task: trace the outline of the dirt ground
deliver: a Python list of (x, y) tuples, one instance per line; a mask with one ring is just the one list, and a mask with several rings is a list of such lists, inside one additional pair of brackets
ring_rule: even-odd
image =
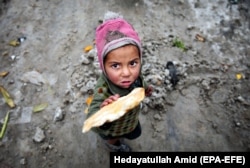
[[(49, 0), (45, 1), (37, 0), (20, 1), (16, 0), (2, 0), (0, 14), (0, 72), (10, 72), (6, 77), (0, 77), (0, 85), (8, 91), (16, 106), (12, 109), (6, 104), (4, 98), (0, 94), (0, 128), (2, 128), (5, 115), (10, 111), (10, 118), (4, 135), (0, 142), (0, 167), (8, 168), (21, 167), (62, 167), (109, 167), (109, 153), (104, 147), (102, 141), (92, 132), (82, 133), (82, 127), (85, 119), (86, 99), (98, 76), (98, 69), (91, 54), (84, 53), (84, 46), (93, 45), (95, 28), (102, 19), (105, 12), (110, 11), (121, 13), (125, 19), (131, 22), (141, 38), (144, 51), (143, 59), (146, 81), (155, 87), (153, 95), (143, 101), (143, 110), (139, 117), (142, 127), (142, 134), (138, 139), (126, 142), (136, 151), (244, 151), (250, 151), (250, 60), (249, 56), (250, 52), (250, 1), (237, 1), (237, 4), (231, 4), (226, 0), (211, 1), (187, 0), (153, 0), (94, 0), (90, 1), (78, 0)], [(175, 89), (170, 85), (166, 71), (166, 61), (175, 61), (178, 70), (179, 81)], [(42, 103), (49, 104), (43, 111), (34, 113), (33, 108)], [(22, 37), (27, 37), (17, 47), (11, 46), (9, 42)], [(173, 45), (177, 38), (185, 45), (185, 50), (179, 46)], [(197, 33), (205, 38), (205, 43), (196, 39)]]

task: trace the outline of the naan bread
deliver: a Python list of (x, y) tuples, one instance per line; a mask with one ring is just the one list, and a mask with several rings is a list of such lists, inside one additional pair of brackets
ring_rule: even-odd
[(145, 95), (145, 89), (143, 88), (135, 88), (134, 90), (127, 95), (119, 98), (117, 100), (110, 104), (106, 106), (105, 106), (98, 111), (85, 121), (83, 127), (82, 132), (84, 133), (88, 131), (93, 127), (97, 127), (102, 125), (106, 122), (111, 122), (118, 119), (123, 116), (127, 112), (140, 104), (140, 102), (144, 99)]

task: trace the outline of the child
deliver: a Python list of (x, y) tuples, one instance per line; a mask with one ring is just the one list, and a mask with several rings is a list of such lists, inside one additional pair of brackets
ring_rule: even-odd
[[(96, 28), (96, 43), (98, 59), (102, 72), (103, 72), (99, 78), (95, 87), (93, 100), (90, 105), (88, 114), (87, 115), (87, 119), (101, 108), (115, 101), (120, 97), (128, 94), (136, 87), (144, 87), (146, 96), (150, 96), (152, 92), (152, 86), (148, 87), (145, 83), (141, 74), (142, 56), (142, 49), (139, 37), (131, 25), (120, 16), (117, 13), (109, 12), (105, 14), (106, 20)], [(105, 144), (111, 151), (122, 152), (127, 152), (132, 151), (130, 147), (121, 141), (121, 138), (134, 139), (140, 136), (141, 132), (141, 128), (138, 117), (140, 110), (140, 106), (137, 106), (119, 119), (109, 123), (106, 123), (99, 127), (92, 128), (93, 131), (100, 135), (101, 138), (105, 140)]]

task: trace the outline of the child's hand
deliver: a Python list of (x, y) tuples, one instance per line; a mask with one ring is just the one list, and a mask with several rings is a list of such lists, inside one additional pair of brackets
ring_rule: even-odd
[(120, 97), (118, 94), (114, 94), (116, 95), (113, 95), (103, 101), (103, 102), (100, 106), (101, 108), (109, 104), (110, 104), (115, 101)]
[(153, 91), (153, 87), (152, 86), (148, 86), (146, 90), (145, 91), (146, 96), (151, 96)]

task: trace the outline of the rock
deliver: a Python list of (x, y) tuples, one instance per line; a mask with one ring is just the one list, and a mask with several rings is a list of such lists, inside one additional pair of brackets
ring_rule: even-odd
[(90, 62), (88, 58), (87, 59), (86, 55), (81, 55), (81, 59), (80, 62), (85, 65), (91, 64), (90, 63)]
[(77, 108), (75, 104), (74, 102), (74, 104), (70, 106), (69, 110), (72, 114), (77, 112)]
[(156, 138), (158, 133), (157, 131), (154, 131), (152, 135), (152, 138)]
[(14, 93), (15, 101), (17, 104), (22, 100), (23, 100), (23, 96), (21, 91), (19, 90), (18, 90)]
[(34, 141), (39, 143), (44, 141), (45, 140), (45, 136), (44, 132), (41, 128), (37, 127), (36, 130), (36, 132), (33, 138)]
[(208, 81), (204, 79), (205, 80), (202, 80), (201, 84), (205, 90), (210, 90), (209, 82)]
[(23, 157), (20, 161), (21, 166), (22, 165), (26, 165), (27, 163), (26, 159), (24, 158)]
[(94, 89), (94, 88), (96, 84), (96, 80), (92, 79), (94, 80), (90, 80), (86, 83), (85, 87), (86, 86), (88, 90), (90, 90)]
[(10, 84), (14, 84), (16, 82), (12, 79), (11, 79), (7, 82)]
[(168, 77), (170, 73), (168, 69), (165, 69), (164, 74), (167, 78)]
[(87, 58), (94, 60), (97, 56), (97, 52), (96, 48), (93, 48), (93, 49), (89, 51), (86, 55), (87, 55)]
[(93, 65), (96, 71), (97, 70), (101, 67), (100, 66), (99, 62), (93, 62)]
[(30, 123), (32, 117), (32, 113), (33, 107), (24, 107), (20, 109), (17, 110), (20, 111), (21, 115), (16, 122), (17, 123), (23, 124), (26, 123)]
[(250, 106), (250, 102), (247, 102), (246, 99), (245, 100), (242, 96), (238, 96), (236, 100), (237, 100), (243, 104), (246, 105)]
[(161, 118), (160, 113), (159, 115), (158, 113), (154, 115), (154, 119), (156, 120), (160, 120), (158, 121), (162, 120), (162, 116)]
[(58, 80), (58, 76), (55, 74), (49, 74), (47, 77), (47, 79), (48, 83), (52, 86), (56, 84)]
[(214, 103), (221, 103), (226, 102), (226, 101), (228, 98), (228, 91), (224, 90), (216, 90), (211, 96), (213, 104)]
[(188, 25), (187, 27), (187, 31), (188, 29), (189, 31), (195, 29), (195, 25)]
[(15, 55), (12, 55), (11, 58), (13, 61), (17, 58), (16, 57)]
[(141, 111), (141, 113), (145, 115), (146, 114), (147, 114), (149, 110), (147, 105), (143, 105)]
[(240, 125), (242, 124), (238, 121), (235, 121), (235, 125), (238, 127), (242, 126)]
[(146, 78), (146, 80), (151, 81), (152, 84), (154, 85), (158, 85), (158, 86), (162, 84), (163, 83), (163, 79), (159, 74), (155, 74), (153, 75), (148, 75)]
[(52, 145), (49, 144), (49, 143), (45, 143), (40, 147), (43, 152), (47, 152), (45, 151), (49, 150), (53, 148)]
[(164, 122), (156, 122), (158, 123), (153, 123), (152, 125), (155, 131), (157, 132), (161, 132), (164, 128)]
[(31, 72), (27, 72), (24, 74), (23, 75), (21, 79), (22, 81), (27, 83), (28, 82), (33, 83), (31, 84), (39, 85), (39, 86), (45, 83), (45, 79), (43, 77), (39, 72), (35, 71), (29, 71)]
[(59, 107), (57, 107), (55, 113), (54, 117), (54, 121), (59, 121), (63, 120), (64, 116), (64, 115), (61, 108)]

